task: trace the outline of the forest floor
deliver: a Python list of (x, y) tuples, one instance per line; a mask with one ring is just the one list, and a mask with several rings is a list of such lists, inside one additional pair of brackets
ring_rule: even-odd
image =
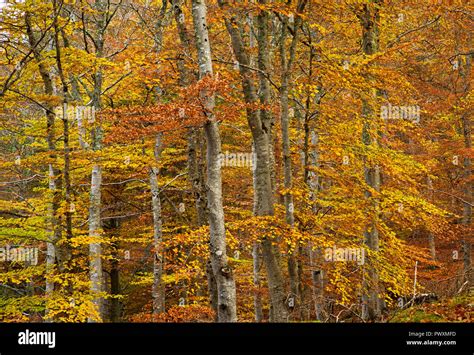
[(472, 322), (474, 319), (474, 289), (471, 288), (470, 292), (451, 298), (441, 299), (435, 302), (418, 305), (396, 312), (389, 322), (415, 322), (419, 323), (432, 322)]

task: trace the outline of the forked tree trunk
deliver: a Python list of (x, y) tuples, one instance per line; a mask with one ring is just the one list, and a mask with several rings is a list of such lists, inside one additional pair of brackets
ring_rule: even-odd
[[(271, 129), (268, 125), (270, 123), (262, 120), (260, 115), (260, 111), (248, 108), (247, 111), (247, 120), (252, 133), (253, 143), (255, 148), (256, 158), (256, 166), (254, 172), (255, 178), (254, 215), (259, 216), (269, 216), (274, 214), (272, 182), (270, 165), (271, 161), (270, 157), (271, 151), (270, 147)], [(278, 260), (277, 251), (271, 241), (267, 236), (263, 236), (261, 244), (263, 261), (265, 265), (270, 296), (270, 321), (275, 322), (284, 322), (288, 321), (287, 297), (284, 280)], [(252, 106), (259, 102), (254, 82), (252, 73), (249, 69), (249, 57), (245, 49), (238, 25), (238, 21), (235, 17), (225, 18), (225, 24), (230, 36), (234, 54), (240, 65), (239, 66), (242, 82), (244, 97), (246, 103)], [(219, 7), (224, 8), (226, 4), (224, 0), (219, 0)]]

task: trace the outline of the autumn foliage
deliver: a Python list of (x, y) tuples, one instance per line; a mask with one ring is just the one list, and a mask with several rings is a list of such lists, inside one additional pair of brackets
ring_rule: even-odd
[[(272, 301), (268, 286), (268, 267), (262, 255), (262, 243), (269, 240), (283, 283), (289, 321), (356, 322), (367, 321), (361, 310), (367, 290), (376, 290), (382, 312), (376, 321), (473, 321), (465, 306), (472, 301), (472, 148), (471, 123), (473, 100), (472, 3), (460, 1), (365, 0), (361, 1), (207, 1), (207, 17), (214, 75), (199, 79), (191, 1), (130, 0), (117, 2), (60, 0), (38, 2), (25, 0), (0, 7), (0, 321), (113, 322), (215, 322), (209, 267), (209, 210), (206, 206), (207, 146), (203, 130), (209, 119), (206, 97), (215, 97), (213, 112), (220, 131), (222, 184), (228, 271), (235, 278), (238, 322), (254, 322), (260, 307), (261, 321), (272, 320)], [(271, 129), (269, 146), (274, 214), (255, 214), (257, 164), (251, 116), (256, 112), (268, 114)], [(288, 52), (296, 35), (289, 91), (289, 155), (285, 158), (282, 132), (282, 56)], [(91, 233), (91, 177), (94, 166), (101, 166), (100, 229)], [(234, 18), (250, 61), (248, 75), (237, 59), (225, 19)], [(91, 244), (101, 246), (101, 291), (91, 288)], [(20, 247), (39, 249), (38, 262), (11, 260), (7, 251)], [(158, 216), (153, 212), (150, 175), (158, 176), (161, 241), (156, 241)], [(262, 71), (261, 14), (268, 16), (267, 69)], [(364, 33), (372, 30), (375, 25), (378, 50), (371, 54), (364, 50)], [(410, 307), (405, 304), (418, 294), (435, 294), (438, 302)], [(336, 249), (361, 252), (365, 259), (339, 260), (332, 254)], [(154, 312), (154, 281), (163, 289), (164, 311)], [(257, 83), (257, 101), (250, 103), (245, 91), (245, 78)], [(371, 169), (379, 171), (379, 184), (371, 184), (364, 173)], [(367, 244), (367, 235), (376, 231), (378, 247)], [(158, 255), (163, 264), (158, 281), (156, 273)], [(291, 162), (291, 187), (284, 175)], [(290, 208), (295, 224), (287, 223)], [(270, 96), (264, 98), (265, 82)]]

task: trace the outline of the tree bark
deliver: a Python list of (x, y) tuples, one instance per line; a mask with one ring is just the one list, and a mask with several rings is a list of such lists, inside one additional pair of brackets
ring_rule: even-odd
[[(228, 264), (226, 249), (226, 242), (222, 193), (222, 186), (221, 169), (219, 156), (221, 152), (221, 143), (219, 129), (214, 115), (215, 97), (204, 89), (200, 93), (203, 101), (205, 113), (207, 119), (204, 128), (207, 145), (207, 192), (209, 212), (211, 262), (214, 275), (216, 279), (218, 294), (218, 322), (237, 322), (235, 284), (232, 271)], [(192, 9), (198, 57), (200, 79), (213, 77), (211, 50), (208, 33), (207, 20), (207, 8), (204, 0), (192, 0)]]
[(208, 259), (207, 263), (206, 264), (206, 275), (208, 283), (208, 290), (210, 305), (214, 312), (214, 321), (218, 323), (218, 294), (217, 283), (213, 270), (211, 259)]
[[(464, 158), (463, 165), (464, 172), (463, 177), (464, 182), (463, 191), (465, 197), (467, 201), (463, 204), (463, 213), (462, 222), (466, 227), (466, 232), (468, 235), (464, 237), (462, 242), (464, 254), (464, 281), (468, 283), (468, 287), (472, 286), (473, 282), (472, 258), (471, 254), (472, 242), (472, 228), (470, 228), (472, 223), (472, 205), (468, 202), (472, 202), (473, 198), (472, 169), (472, 162), (470, 157), (466, 154)], [(466, 112), (461, 117), (464, 142), (464, 147), (468, 150), (472, 150), (472, 130), (470, 112)], [(462, 74), (464, 81), (464, 90), (467, 96), (470, 90), (471, 84), (470, 78), (473, 54), (466, 56), (466, 61), (462, 68)]]
[[(249, 57), (245, 49), (238, 26), (238, 19), (232, 16), (231, 18), (225, 18), (225, 24), (231, 38), (233, 50), (239, 65), (245, 102), (248, 104), (247, 113), (247, 118), (248, 124), (251, 130), (256, 156), (256, 166), (254, 169), (255, 178), (254, 215), (259, 216), (270, 216), (274, 214), (272, 185), (271, 178), (270, 157), (271, 151), (269, 147), (271, 128), (268, 121), (262, 121), (259, 110), (249, 108), (259, 102), (252, 74), (249, 68)], [(262, 250), (262, 255), (266, 270), (271, 303), (270, 308), (270, 321), (277, 322), (284, 322), (288, 321), (287, 298), (284, 281), (278, 261), (277, 252), (272, 242), (267, 236), (263, 236), (261, 244)], [(226, 4), (224, 0), (219, 0), (219, 7), (224, 8)]]
[(164, 258), (162, 250), (162, 226), (161, 203), (158, 179), (159, 171), (158, 164), (161, 156), (162, 146), (162, 133), (157, 134), (155, 141), (154, 150), (155, 165), (150, 168), (149, 174), (152, 199), (153, 227), (154, 243), (153, 274), (152, 296), (153, 302), (153, 315), (157, 315), (165, 311), (165, 287), (162, 280), (164, 264)]
[[(54, 291), (54, 282), (50, 281), (51, 274), (57, 259), (62, 260), (62, 256), (56, 245), (60, 240), (62, 236), (60, 216), (59, 218), (58, 213), (60, 205), (62, 184), (60, 176), (61, 172), (55, 165), (56, 157), (55, 116), (54, 109), (48, 102), (44, 103), (46, 118), (46, 137), (49, 153), (49, 158), (51, 162), (48, 165), (49, 189), (52, 193), (53, 197), (49, 209), (49, 220), (51, 237), (47, 243), (46, 262), (46, 271), (47, 271), (45, 292), (47, 297), (51, 296)], [(32, 50), (43, 84), (44, 93), (49, 96), (53, 95), (54, 91), (52, 78), (45, 65), (43, 59), (32, 25), (31, 13), (25, 12), (25, 22), (29, 45)], [(47, 319), (50, 323), (53, 319)]]
[[(269, 25), (269, 12), (264, 10), (260, 10), (257, 16), (257, 32), (258, 54), (257, 60), (259, 85), (259, 96), (262, 107), (260, 111), (260, 118), (268, 128), (269, 162), (270, 175), (271, 179), (272, 193), (274, 195), (276, 191), (276, 172), (275, 165), (274, 142), (273, 130), (274, 122), (274, 117), (269, 109), (271, 97), (270, 83), (267, 77), (270, 67)], [(260, 5), (265, 6), (268, 4), (268, 0), (257, 0)]]
[[(204, 165), (203, 159), (204, 155), (202, 151), (205, 144), (201, 128), (190, 127), (187, 132), (188, 137), (187, 141), (188, 153), (188, 175), (195, 203), (196, 217), (197, 226), (202, 226), (208, 224), (208, 217), (206, 193), (205, 188)], [(188, 86), (195, 78), (192, 72), (185, 64), (185, 58), (191, 55), (190, 41), (186, 25), (184, 14), (181, 8), (181, 0), (173, 0), (173, 11), (182, 48), (182, 53), (181, 53), (177, 64), (180, 75), (180, 85), (184, 87)], [(214, 310), (216, 322), (218, 313), (217, 288), (216, 280), (213, 274), (210, 260), (208, 260), (206, 270), (208, 284), (209, 300), (211, 307)]]
[[(65, 199), (66, 203), (65, 219), (66, 221), (66, 238), (68, 242), (73, 238), (72, 226), (72, 218), (73, 214), (72, 201), (72, 191), (70, 173), (70, 157), (69, 134), (70, 136), (69, 127), (68, 106), (69, 100), (70, 102), (69, 86), (66, 81), (62, 63), (61, 52), (61, 46), (59, 40), (59, 36), (60, 30), (56, 15), (53, 19), (55, 56), (58, 75), (60, 79), (62, 86), (63, 103), (62, 108), (63, 134), (64, 176)], [(57, 8), (57, 3), (53, 0), (53, 10), (57, 13), (62, 11)], [(67, 246), (67, 256), (68, 262), (71, 257), (69, 248)]]
[(256, 289), (254, 293), (254, 298), (255, 320), (258, 324), (263, 321), (263, 311), (262, 298), (260, 290), (260, 257), (259, 244), (254, 242), (252, 253), (253, 261), (253, 282)]
[[(367, 55), (373, 55), (378, 51), (379, 43), (379, 27), (380, 17), (379, 8), (384, 0), (375, 0), (362, 6), (362, 12), (359, 17), (362, 27), (362, 44), (363, 52)], [(367, 274), (364, 278), (362, 302), (362, 319), (373, 321), (379, 319), (381, 315), (381, 301), (379, 297), (379, 276), (375, 266), (371, 263), (370, 258), (367, 258)], [(378, 213), (379, 208), (377, 199), (373, 197), (369, 191), (365, 191), (366, 198), (371, 201), (375, 214), (371, 216), (371, 220), (366, 228), (364, 234), (366, 247), (378, 253), (379, 247), (379, 236), (377, 226)], [(370, 137), (370, 129), (374, 122), (374, 113), (366, 99), (363, 102), (363, 115), (364, 121), (363, 125), (362, 140), (365, 145), (378, 144), (377, 137)], [(379, 166), (370, 166), (364, 160), (364, 177), (366, 184), (376, 191), (380, 191), (380, 170)]]
[[(256, 242), (253, 245), (252, 253), (253, 263), (253, 281), (255, 290), (253, 295), (254, 299), (254, 305), (255, 321), (259, 323), (263, 321), (263, 307), (261, 291), (260, 292), (261, 282), (260, 278), (261, 260), (260, 243)], [(250, 50), (249, 57), (249, 62), (252, 67), (256, 67), (255, 60), (255, 55), (252, 55), (257, 42), (256, 38), (255, 31), (251, 30), (249, 32), (249, 46)], [(252, 166), (252, 178), (254, 191), (256, 191), (256, 185), (255, 166)], [(252, 13), (248, 13), (248, 21), (251, 26), (253, 26), (255, 21)], [(256, 162), (256, 156), (254, 144), (252, 144), (252, 161)], [(272, 177), (272, 183), (276, 182)], [(261, 53), (260, 46), (258, 52)], [(273, 170), (273, 176), (274, 174), (274, 168)]]
[[(93, 302), (99, 314), (99, 321), (103, 321), (103, 298), (101, 294), (103, 290), (102, 252), (101, 241), (101, 202), (102, 169), (99, 161), (95, 161), (92, 169), (91, 178), (90, 203), (89, 214), (89, 235), (94, 241), (89, 245), (90, 268), (91, 292), (93, 296)], [(91, 133), (92, 140), (91, 145), (93, 151), (100, 151), (102, 148), (102, 128), (100, 122), (96, 121), (95, 114), (101, 107), (101, 100), (103, 81), (103, 72), (101, 67), (99, 66), (93, 76), (93, 88), (91, 100), (92, 104), (92, 116), (94, 123)], [(95, 36), (94, 40), (95, 48), (95, 55), (98, 59), (104, 57), (104, 42), (105, 32), (108, 25), (107, 16), (107, 8), (108, 4), (103, 0), (95, 0), (93, 7), (97, 12), (94, 18), (95, 28)], [(89, 322), (95, 322), (90, 316)]]
[[(300, 0), (297, 5), (297, 16), (294, 24), (293, 37), (289, 48), (288, 59), (287, 57), (286, 40), (288, 32), (288, 17), (284, 15), (281, 32), (280, 47), (281, 80), (280, 95), (281, 124), (283, 159), (284, 169), (284, 186), (287, 191), (284, 195), (284, 199), (286, 218), (286, 222), (292, 229), (294, 226), (294, 207), (293, 196), (291, 192), (292, 186), (292, 171), (289, 128), (290, 124), (289, 111), (289, 87), (298, 37), (298, 32), (301, 21), (299, 14), (303, 11), (306, 4), (306, 0)], [(296, 259), (299, 248), (296, 248), (289, 252), (288, 261), (288, 270), (290, 281), (290, 288), (293, 299), (293, 306), (297, 303), (301, 303), (299, 289), (298, 268), (298, 264)]]

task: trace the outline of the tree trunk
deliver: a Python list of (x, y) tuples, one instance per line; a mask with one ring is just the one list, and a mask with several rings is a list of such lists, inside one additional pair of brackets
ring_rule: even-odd
[[(472, 196), (473, 194), (471, 177), (472, 173), (472, 163), (470, 157), (466, 156), (464, 159), (464, 179), (465, 181), (463, 191), (466, 198), (467, 202), (463, 203), (463, 215), (462, 222), (466, 227), (466, 232), (464, 232), (469, 234), (463, 238), (465, 239), (462, 241), (464, 254), (464, 281), (468, 283), (468, 287), (472, 286), (473, 282), (472, 257), (471, 253), (472, 235), (470, 235), (469, 228), (472, 223), (472, 206), (468, 201), (472, 201)], [(462, 117), (463, 132), (465, 148), (472, 149), (472, 138), (470, 117), (466, 113)]]
[[(436, 243), (435, 238), (432, 232), (428, 230), (428, 241), (430, 253), (431, 257), (433, 261), (436, 261)], [(430, 200), (433, 200), (433, 195), (432, 188), (433, 188), (431, 179), (428, 175), (427, 179), (428, 193)]]
[[(63, 118), (62, 116), (63, 123), (64, 165), (64, 177), (66, 209), (65, 213), (66, 225), (66, 237), (69, 242), (73, 236), (72, 216), (73, 218), (74, 211), (72, 199), (72, 190), (70, 174), (70, 153), (69, 138), (70, 134), (69, 129), (68, 104), (64, 101), (63, 108)], [(71, 257), (68, 252), (68, 259)]]
[[(95, 240), (89, 245), (90, 263), (90, 270), (91, 292), (93, 296), (93, 302), (99, 314), (100, 320), (102, 320), (103, 306), (103, 300), (101, 295), (103, 279), (102, 262), (102, 250), (100, 242), (101, 235), (100, 231), (101, 227), (101, 189), (102, 173), (100, 165), (94, 165), (92, 171), (90, 197), (89, 220), (89, 236)], [(94, 322), (94, 318), (90, 317), (88, 322)]]
[[(201, 129), (192, 127), (187, 130), (188, 137), (187, 141), (188, 153), (188, 175), (195, 203), (197, 225), (202, 226), (208, 224), (208, 218), (207, 203), (205, 187), (204, 166), (202, 148), (200, 153), (198, 148), (205, 145)], [(188, 86), (194, 78), (194, 76), (190, 69), (186, 66), (185, 58), (190, 56), (191, 51), (190, 46), (190, 42), (186, 26), (184, 14), (181, 8), (180, 0), (173, 0), (173, 10), (179, 36), (183, 52), (180, 56), (177, 64), (180, 75), (180, 85), (184, 87)], [(216, 280), (212, 272), (211, 260), (208, 260), (206, 270), (208, 285), (209, 299), (211, 307), (215, 311), (216, 322), (218, 313), (217, 304), (217, 287)]]
[(208, 290), (210, 305), (214, 312), (214, 321), (218, 323), (218, 295), (217, 282), (213, 272), (212, 263), (210, 259), (209, 258), (206, 264), (206, 273), (208, 284)]
[(162, 148), (162, 135), (160, 132), (156, 137), (154, 149), (154, 155), (156, 164), (150, 168), (149, 174), (152, 200), (154, 246), (153, 271), (152, 300), (153, 298), (153, 315), (157, 315), (165, 311), (165, 289), (162, 278), (163, 274), (163, 270), (164, 258), (162, 250), (162, 227), (161, 204), (158, 180), (159, 170), (158, 164), (160, 159)]
[[(60, 219), (58, 216), (58, 211), (60, 206), (62, 183), (60, 177), (61, 172), (53, 163), (56, 159), (55, 114), (52, 106), (47, 102), (44, 104), (46, 117), (46, 137), (49, 153), (49, 158), (51, 162), (48, 165), (49, 189), (52, 193), (53, 197), (49, 209), (50, 239), (47, 243), (46, 264), (47, 275), (45, 292), (47, 297), (51, 296), (54, 290), (54, 282), (50, 281), (51, 274), (57, 259), (61, 260), (62, 256), (56, 245), (60, 240), (62, 235)], [(54, 95), (53, 82), (51, 76), (44, 63), (31, 22), (31, 13), (25, 12), (25, 22), (29, 45), (32, 50), (43, 83), (44, 93), (49, 96)], [(46, 309), (46, 319), (48, 313)], [(52, 321), (50, 318), (46, 321)]]
[[(117, 296), (121, 295), (120, 278), (120, 273), (119, 262), (120, 258), (119, 254), (120, 250), (118, 241), (113, 241), (111, 245), (111, 259), (110, 263), (111, 267), (110, 272), (110, 293), (112, 297), (110, 300), (110, 308), (109, 312), (110, 316), (110, 321), (113, 323), (120, 322), (121, 314), (121, 301)], [(120, 220), (115, 218), (110, 220), (110, 226), (113, 232), (118, 230), (120, 226)]]
[[(254, 307), (255, 321), (259, 323), (263, 321), (263, 308), (262, 297), (260, 289), (261, 285), (260, 276), (261, 262), (260, 243), (256, 242), (253, 245), (252, 253), (253, 265), (253, 275), (254, 291), (253, 295), (254, 301)], [(255, 31), (250, 30), (249, 33), (249, 46), (250, 50), (249, 57), (249, 62), (252, 67), (256, 67), (255, 60), (255, 55), (252, 54), (256, 46), (257, 40), (255, 35)], [(252, 178), (254, 191), (256, 191), (256, 187), (255, 166), (252, 166)], [(253, 26), (255, 21), (252, 13), (248, 13), (248, 19), (249, 25)], [(252, 161), (255, 163), (256, 159), (255, 147), (252, 143)], [(272, 184), (276, 182), (272, 177)], [(262, 52), (259, 47), (258, 53)]]
[[(47, 299), (50, 299), (54, 291), (54, 282), (50, 279), (53, 275), (54, 270), (54, 266), (56, 262), (56, 249), (55, 244), (60, 237), (60, 235), (57, 235), (58, 229), (56, 223), (56, 213), (57, 209), (54, 208), (54, 200), (48, 207), (49, 221), (50, 227), (48, 231), (50, 235), (50, 239), (47, 243), (46, 258), (46, 278), (45, 295)], [(49, 163), (49, 189), (53, 196), (55, 195), (56, 191), (56, 186), (53, 165)], [(45, 315), (45, 319), (49, 322), (54, 321), (48, 317), (48, 308), (46, 308)]]
[[(217, 122), (214, 115), (215, 97), (204, 89), (200, 93), (204, 103), (204, 108), (207, 119), (204, 128), (207, 145), (207, 190), (209, 213), (211, 263), (217, 285), (218, 295), (218, 322), (237, 322), (236, 307), (236, 297), (235, 284), (232, 271), (227, 262), (225, 227), (222, 194), (222, 188), (221, 169), (219, 156), (221, 152), (221, 141)], [(212, 78), (213, 74), (211, 51), (208, 34), (207, 19), (207, 8), (204, 0), (192, 0), (192, 10), (198, 56), (200, 78)]]
[[(270, 162), (270, 139), (271, 127), (268, 126), (269, 122), (261, 120), (260, 111), (249, 108), (259, 102), (251, 72), (249, 69), (249, 57), (245, 50), (238, 26), (238, 20), (234, 17), (224, 19), (226, 27), (230, 35), (234, 54), (238, 60), (242, 83), (245, 102), (250, 106), (247, 109), (247, 120), (252, 133), (253, 143), (255, 148), (256, 158), (256, 166), (254, 169), (255, 180), (254, 215), (259, 216), (270, 216), (274, 214), (273, 201), (273, 195)], [(285, 284), (278, 261), (277, 252), (268, 237), (262, 236), (261, 246), (263, 259), (266, 269), (271, 303), (270, 308), (270, 321), (279, 322), (286, 322), (288, 319), (288, 309), (287, 311)], [(223, 0), (219, 0), (219, 6), (222, 8), (225, 4)]]
[[(362, 13), (359, 17), (362, 27), (363, 32), (362, 43), (363, 50), (366, 55), (373, 55), (378, 51), (379, 43), (379, 27), (380, 17), (379, 10), (382, 0), (375, 0), (371, 3), (365, 4), (364, 3)], [(367, 274), (364, 280), (362, 302), (363, 303), (362, 314), (363, 319), (373, 321), (379, 319), (381, 312), (381, 303), (379, 297), (379, 276), (375, 267), (371, 262), (370, 258), (368, 258)], [(379, 249), (379, 236), (377, 228), (377, 223), (379, 206), (378, 200), (372, 196), (370, 192), (366, 191), (365, 196), (372, 204), (376, 215), (370, 216), (371, 220), (364, 232), (365, 242), (366, 246), (377, 253)], [(364, 120), (362, 136), (363, 143), (366, 145), (378, 144), (377, 139), (370, 136), (370, 129), (374, 122), (374, 113), (366, 99), (363, 102), (363, 116)], [(380, 170), (379, 166), (370, 166), (364, 160), (364, 176), (366, 184), (376, 191), (380, 191)]]
[[(466, 154), (463, 161), (464, 175), (463, 173), (464, 183), (463, 192), (467, 201), (463, 204), (463, 215), (462, 222), (466, 227), (466, 232), (468, 235), (464, 237), (463, 243), (464, 259), (464, 281), (468, 283), (468, 287), (472, 286), (473, 282), (472, 257), (471, 255), (472, 235), (472, 229), (470, 228), (472, 223), (472, 205), (469, 203), (473, 201), (472, 167), (472, 162), (470, 157)], [(472, 150), (472, 130), (470, 114), (469, 112), (463, 114), (461, 118), (465, 150)], [(466, 56), (466, 62), (463, 68), (462, 74), (464, 78), (466, 95), (469, 93), (471, 84), (470, 77), (473, 54)]]
[(255, 322), (259, 323), (263, 321), (263, 312), (262, 299), (260, 289), (260, 259), (259, 244), (254, 242), (252, 253), (253, 261), (253, 282), (256, 289), (254, 293)]
[[(71, 201), (72, 195), (72, 191), (70, 175), (70, 161), (69, 132), (68, 101), (70, 101), (69, 86), (66, 81), (62, 63), (61, 52), (61, 46), (59, 40), (59, 36), (60, 30), (56, 15), (53, 19), (54, 33), (53, 37), (54, 41), (57, 70), (62, 86), (63, 101), (62, 110), (63, 132), (64, 171), (64, 176), (66, 209), (65, 213), (66, 225), (66, 238), (68, 245), (73, 236), (72, 227), (73, 206)], [(55, 12), (62, 11), (57, 9), (57, 3), (53, 1), (53, 8)], [(69, 247), (67, 247), (67, 258), (69, 262), (71, 258)]]
[[(101, 200), (102, 168), (97, 160), (93, 166), (91, 176), (90, 204), (89, 213), (89, 237), (95, 240), (89, 246), (91, 292), (93, 296), (93, 302), (99, 315), (99, 321), (103, 321), (103, 298), (101, 294), (103, 290), (102, 252), (101, 241)], [(91, 98), (92, 104), (92, 117), (94, 124), (91, 133), (92, 139), (91, 146), (93, 151), (100, 151), (102, 148), (102, 129), (100, 123), (95, 119), (95, 114), (101, 107), (101, 100), (103, 81), (103, 75), (102, 68), (99, 66), (93, 76), (93, 81), (94, 85)], [(104, 39), (107, 22), (106, 18), (107, 4), (104, 0), (95, 0), (93, 8), (98, 12), (94, 18), (95, 28), (95, 36), (94, 40), (97, 58), (102, 58), (104, 55)], [(88, 322), (94, 322), (91, 316)]]
[[(314, 170), (320, 167), (319, 133), (317, 128), (317, 124), (313, 124), (312, 121), (317, 122), (318, 113), (311, 114), (313, 99), (308, 91), (305, 103), (305, 113), (303, 118), (304, 140), (304, 180), (305, 184), (309, 189), (309, 198), (311, 202), (311, 208), (313, 213), (318, 214), (318, 195), (321, 189), (322, 183), (322, 177)], [(320, 268), (319, 263), (321, 259), (321, 249), (313, 250), (313, 245), (309, 245), (307, 251), (310, 260), (311, 278), (312, 286), (311, 288), (316, 318), (319, 321), (325, 321), (326, 317), (326, 305), (324, 297), (324, 271)], [(313, 62), (316, 56), (315, 46), (311, 46), (309, 54), (309, 67), (307, 76), (309, 80), (313, 80)], [(320, 105), (321, 94), (318, 94), (316, 104)], [(317, 91), (322, 92), (322, 87), (319, 87)]]
[[(271, 179), (272, 193), (274, 195), (276, 191), (276, 172), (275, 165), (274, 142), (273, 132), (274, 118), (270, 110), (265, 109), (270, 106), (271, 95), (270, 84), (266, 76), (270, 68), (270, 61), (269, 57), (270, 53), (269, 38), (269, 11), (262, 10), (258, 12), (257, 21), (257, 28), (258, 58), (257, 58), (259, 86), (259, 96), (262, 107), (260, 111), (260, 118), (268, 129), (269, 161), (270, 175)], [(268, 4), (268, 0), (257, 0), (260, 5), (265, 6)]]
[[(291, 192), (292, 186), (292, 171), (290, 143), (289, 128), (290, 123), (289, 114), (289, 84), (295, 56), (296, 45), (298, 40), (298, 30), (301, 23), (301, 17), (297, 15), (294, 26), (293, 35), (287, 59), (286, 41), (288, 30), (288, 17), (284, 16), (281, 33), (280, 46), (280, 59), (282, 71), (280, 92), (281, 126), (283, 155), (284, 171), (284, 186), (287, 191), (284, 195), (284, 200), (286, 216), (286, 222), (292, 229), (294, 226), (294, 207), (293, 196)], [(294, 308), (296, 303), (301, 304), (299, 289), (297, 255), (299, 248), (289, 251), (288, 262), (288, 270), (290, 281), (291, 296), (293, 300), (292, 304)], [(306, 3), (305, 0), (299, 0), (297, 7), (297, 14), (301, 14)]]
[[(282, 25), (282, 31), (280, 49), (280, 56), (282, 71), (280, 94), (281, 126), (284, 174), (284, 184), (285, 190), (291, 190), (292, 186), (292, 173), (289, 128), (289, 106), (288, 102), (289, 82), (291, 74), (291, 63), (294, 58), (294, 48), (293, 43), (295, 43), (296, 37), (297, 26), (295, 26), (295, 33), (290, 51), (290, 60), (286, 59), (286, 41), (288, 21), (286, 15)], [(288, 270), (290, 281), (290, 288), (293, 299), (298, 297), (297, 265), (295, 254), (296, 250), (289, 251), (288, 262)], [(291, 192), (284, 193), (284, 201), (286, 218), (286, 222), (292, 229), (294, 226), (294, 211), (293, 196)]]

